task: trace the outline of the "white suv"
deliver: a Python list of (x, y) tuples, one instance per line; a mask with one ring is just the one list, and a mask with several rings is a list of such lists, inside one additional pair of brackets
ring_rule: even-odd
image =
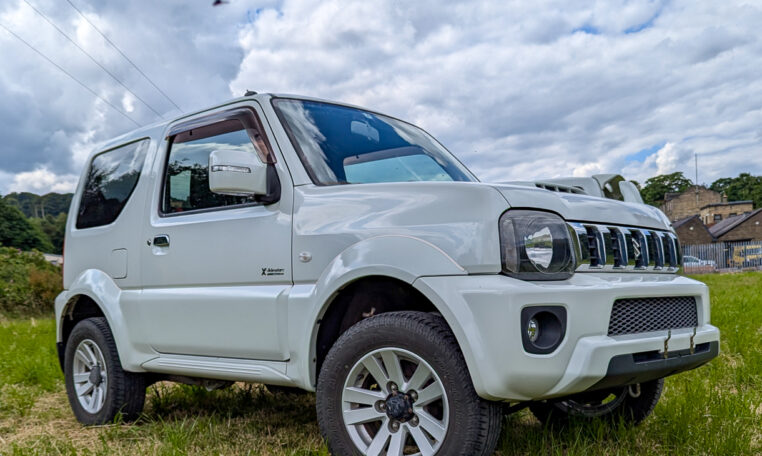
[(639, 422), (652, 411), (662, 391), (663, 377), (703, 365), (718, 354), (720, 332), (710, 324), (707, 286), (676, 274), (681, 262), (679, 243), (662, 212), (645, 205), (525, 186), (482, 184), (435, 139), (409, 123), (365, 109), (303, 97), (247, 94), (244, 98), (125, 134), (95, 152), (83, 173), (70, 210), (65, 247), (64, 290), (56, 300), (58, 350), (74, 415), (86, 425), (134, 418), (142, 411), (147, 384), (163, 379), (218, 388), (239, 381), (316, 391), (319, 426), (332, 454), (483, 455), (495, 450), (503, 413), (527, 406), (544, 422), (606, 416)]

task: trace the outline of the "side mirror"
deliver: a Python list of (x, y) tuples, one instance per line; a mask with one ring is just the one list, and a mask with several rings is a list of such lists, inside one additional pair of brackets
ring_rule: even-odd
[(267, 195), (267, 165), (261, 162), (254, 152), (231, 149), (220, 149), (212, 152), (209, 157), (209, 187), (212, 192), (221, 194), (241, 196), (252, 195)]

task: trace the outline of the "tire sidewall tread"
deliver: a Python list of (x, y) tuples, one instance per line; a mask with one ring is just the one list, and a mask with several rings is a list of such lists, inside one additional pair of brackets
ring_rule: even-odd
[[(100, 425), (114, 422), (115, 418), (121, 414), (121, 418), (125, 421), (131, 421), (137, 418), (142, 411), (145, 400), (146, 383), (144, 375), (123, 371), (114, 339), (106, 319), (102, 317), (94, 317), (77, 322), (66, 343), (64, 370), (67, 395), (72, 409), (77, 420), (86, 425)], [(73, 382), (73, 360), (76, 349), (80, 342), (85, 339), (89, 339), (96, 343), (103, 354), (106, 365), (108, 376), (105, 401), (103, 407), (96, 414), (91, 414), (84, 409), (79, 402)]]

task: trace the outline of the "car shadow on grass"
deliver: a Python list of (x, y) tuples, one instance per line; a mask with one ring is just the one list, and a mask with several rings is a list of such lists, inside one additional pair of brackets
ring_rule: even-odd
[(191, 417), (212, 416), (231, 418), (251, 417), (265, 414), (272, 425), (282, 424), (286, 425), (316, 423), (314, 395), (297, 389), (292, 392), (277, 390), (271, 392), (265, 385), (236, 383), (229, 387), (210, 391), (202, 387), (167, 383), (157, 383), (148, 388), (146, 408), (142, 419), (178, 420)]

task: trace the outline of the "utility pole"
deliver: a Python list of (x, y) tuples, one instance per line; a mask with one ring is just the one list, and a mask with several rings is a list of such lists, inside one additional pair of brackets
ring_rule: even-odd
[(694, 184), (696, 199), (696, 206), (698, 207), (699, 203), (699, 199), (698, 180), (698, 171), (697, 158), (697, 154), (698, 153), (694, 152), (695, 166), (695, 177)]

